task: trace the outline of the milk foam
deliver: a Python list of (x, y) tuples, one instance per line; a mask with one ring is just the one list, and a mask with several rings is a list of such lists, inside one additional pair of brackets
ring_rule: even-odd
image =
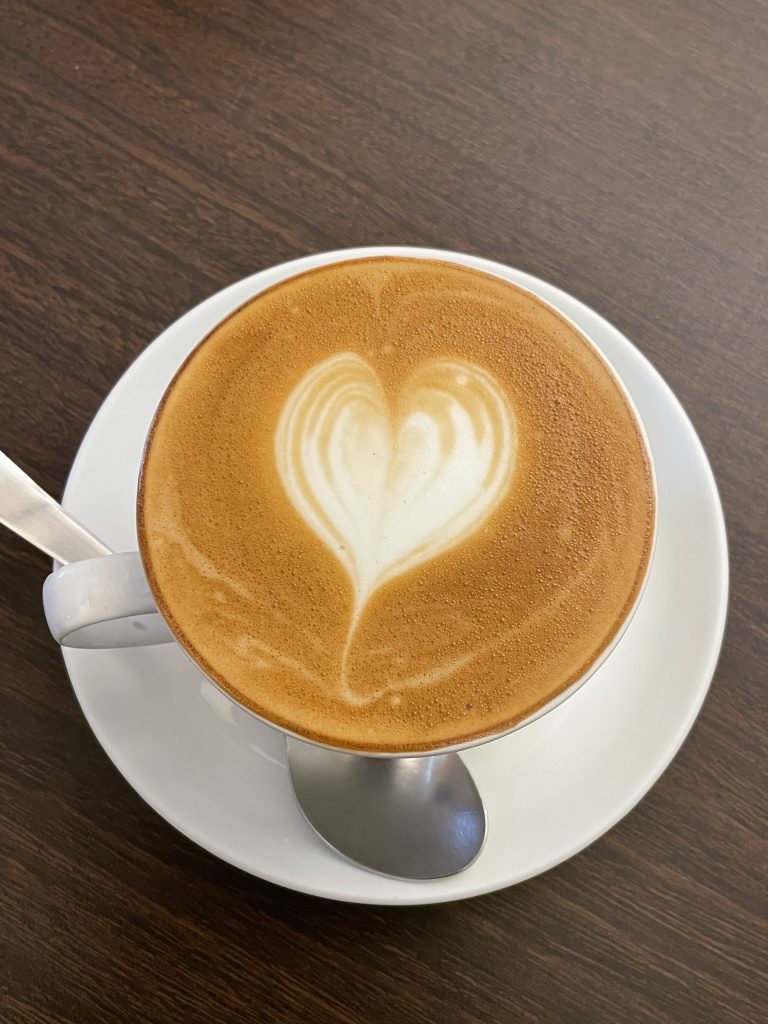
[(152, 590), (180, 643), (227, 693), (265, 719), (308, 738), (363, 751), (424, 751), (507, 729), (579, 678), (612, 640), (643, 579), (653, 534), (654, 496), (648, 458), (635, 419), (606, 365), (569, 323), (505, 281), (461, 267), (432, 261), (384, 258), (349, 261), (304, 274), (266, 291), (216, 327), (180, 371), (155, 418), (139, 494), (139, 539)]
[(469, 538), (498, 506), (509, 489), (515, 465), (517, 438), (514, 414), (500, 384), (480, 366), (457, 360), (431, 360), (423, 363), (405, 382), (391, 406), (373, 367), (357, 353), (345, 352), (331, 356), (309, 370), (287, 398), (276, 432), (275, 457), (282, 483), (296, 510), (347, 570), (354, 592), (353, 625), (372, 593), (385, 583)]

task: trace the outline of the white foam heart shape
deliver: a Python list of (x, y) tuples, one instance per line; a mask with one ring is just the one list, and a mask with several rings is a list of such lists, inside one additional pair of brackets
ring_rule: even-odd
[(508, 491), (515, 464), (517, 437), (514, 415), (502, 388), (492, 375), (475, 364), (457, 360), (433, 360), (423, 363), (405, 382), (392, 408), (373, 367), (357, 354), (344, 352), (330, 357), (309, 370), (287, 398), (277, 428), (275, 450), (277, 466), (286, 492), (303, 519), (346, 568), (355, 592), (354, 620), (372, 593), (385, 582), (442, 553), (469, 537), (490, 515)]

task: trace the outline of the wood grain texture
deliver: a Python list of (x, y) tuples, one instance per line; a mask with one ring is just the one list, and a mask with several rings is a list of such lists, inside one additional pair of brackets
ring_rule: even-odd
[(391, 1022), (756, 1024), (766, 1006), (765, 850), (766, 476), (766, 394), (768, 390), (768, 8), (756, 0), (617, 0), (359, 2), (355, 0), (221, 1), (1, 0), (0, 25), (0, 445), (54, 494), (59, 494), (80, 438), (111, 384), (153, 337), (185, 309), (244, 274), (307, 252), (359, 244), (424, 244), (479, 253), (541, 275), (580, 297), (626, 331), (681, 396), (710, 454), (726, 509), (733, 566), (729, 629), (714, 687), (689, 741), (652, 793), (607, 836), (570, 862), (522, 886), (462, 904), (412, 909), (363, 908), (323, 902), (277, 889), (218, 862), (188, 842), (144, 805), (107, 760), (82, 718), (43, 620), (38, 593), (47, 561), (5, 532), (0, 537), (0, 864), (0, 1019), (11, 1024), (158, 1022)]

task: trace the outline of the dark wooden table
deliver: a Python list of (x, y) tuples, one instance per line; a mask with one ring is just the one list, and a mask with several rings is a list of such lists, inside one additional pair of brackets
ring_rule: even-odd
[(739, 1022), (765, 1021), (765, 785), (766, 491), (768, 172), (768, 9), (755, 0), (601, 3), (597, 0), (481, 0), (205, 2), (201, 0), (3, 0), (0, 4), (0, 447), (58, 496), (80, 438), (117, 376), (167, 323), (221, 286), (275, 262), (312, 251), (368, 243), (424, 244), (484, 254), (545, 277), (585, 300), (626, 331), (680, 394), (710, 454), (725, 504), (732, 558), (731, 619), (717, 676), (701, 717), (675, 763), (636, 810), (582, 855), (525, 885), (466, 903), (405, 910), (332, 904), (276, 888), (215, 860), (177, 833), (140, 801), (104, 755), (81, 715), (42, 617), (39, 589), (48, 561), (5, 532), (0, 537), (0, 858), (0, 1019), (15, 1024), (154, 1022), (567, 1022)]

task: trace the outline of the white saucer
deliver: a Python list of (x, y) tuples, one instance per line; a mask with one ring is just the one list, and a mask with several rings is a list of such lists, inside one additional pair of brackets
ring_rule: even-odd
[[(593, 678), (564, 705), (517, 733), (463, 753), (485, 800), (489, 818), (488, 840), (478, 860), (462, 874), (432, 882), (405, 882), (370, 873), (336, 856), (310, 830), (294, 801), (285, 765), (283, 737), (234, 706), (202, 677), (176, 646), (111, 651), (65, 650), (66, 667), (88, 722), (112, 761), (141, 796), (172, 825), (213, 854), (257, 876), (300, 891), (340, 900), (387, 904), (425, 904), (473, 896), (520, 882), (570, 857), (606, 832), (641, 799), (674, 757), (698, 713), (715, 668), (725, 624), (728, 582), (726, 539), (719, 497), (705, 453), (681, 406), (654, 368), (616, 329), (579, 301), (530, 275), (476, 258), (418, 249), (418, 255), (455, 259), (510, 279), (541, 295), (582, 327), (618, 369), (642, 416), (652, 447), (658, 481), (659, 523), (654, 566), (640, 606), (619, 647)], [(269, 269), (225, 289), (182, 317), (149, 346), (115, 386), (94, 420), (80, 448), (67, 485), (64, 504), (116, 551), (135, 548), (135, 491), (143, 443), (153, 412), (174, 371), (193, 346), (220, 320), (255, 293), (293, 273), (322, 264), (338, 254), (322, 254)], [(347, 257), (371, 255), (368, 249), (347, 250)]]

